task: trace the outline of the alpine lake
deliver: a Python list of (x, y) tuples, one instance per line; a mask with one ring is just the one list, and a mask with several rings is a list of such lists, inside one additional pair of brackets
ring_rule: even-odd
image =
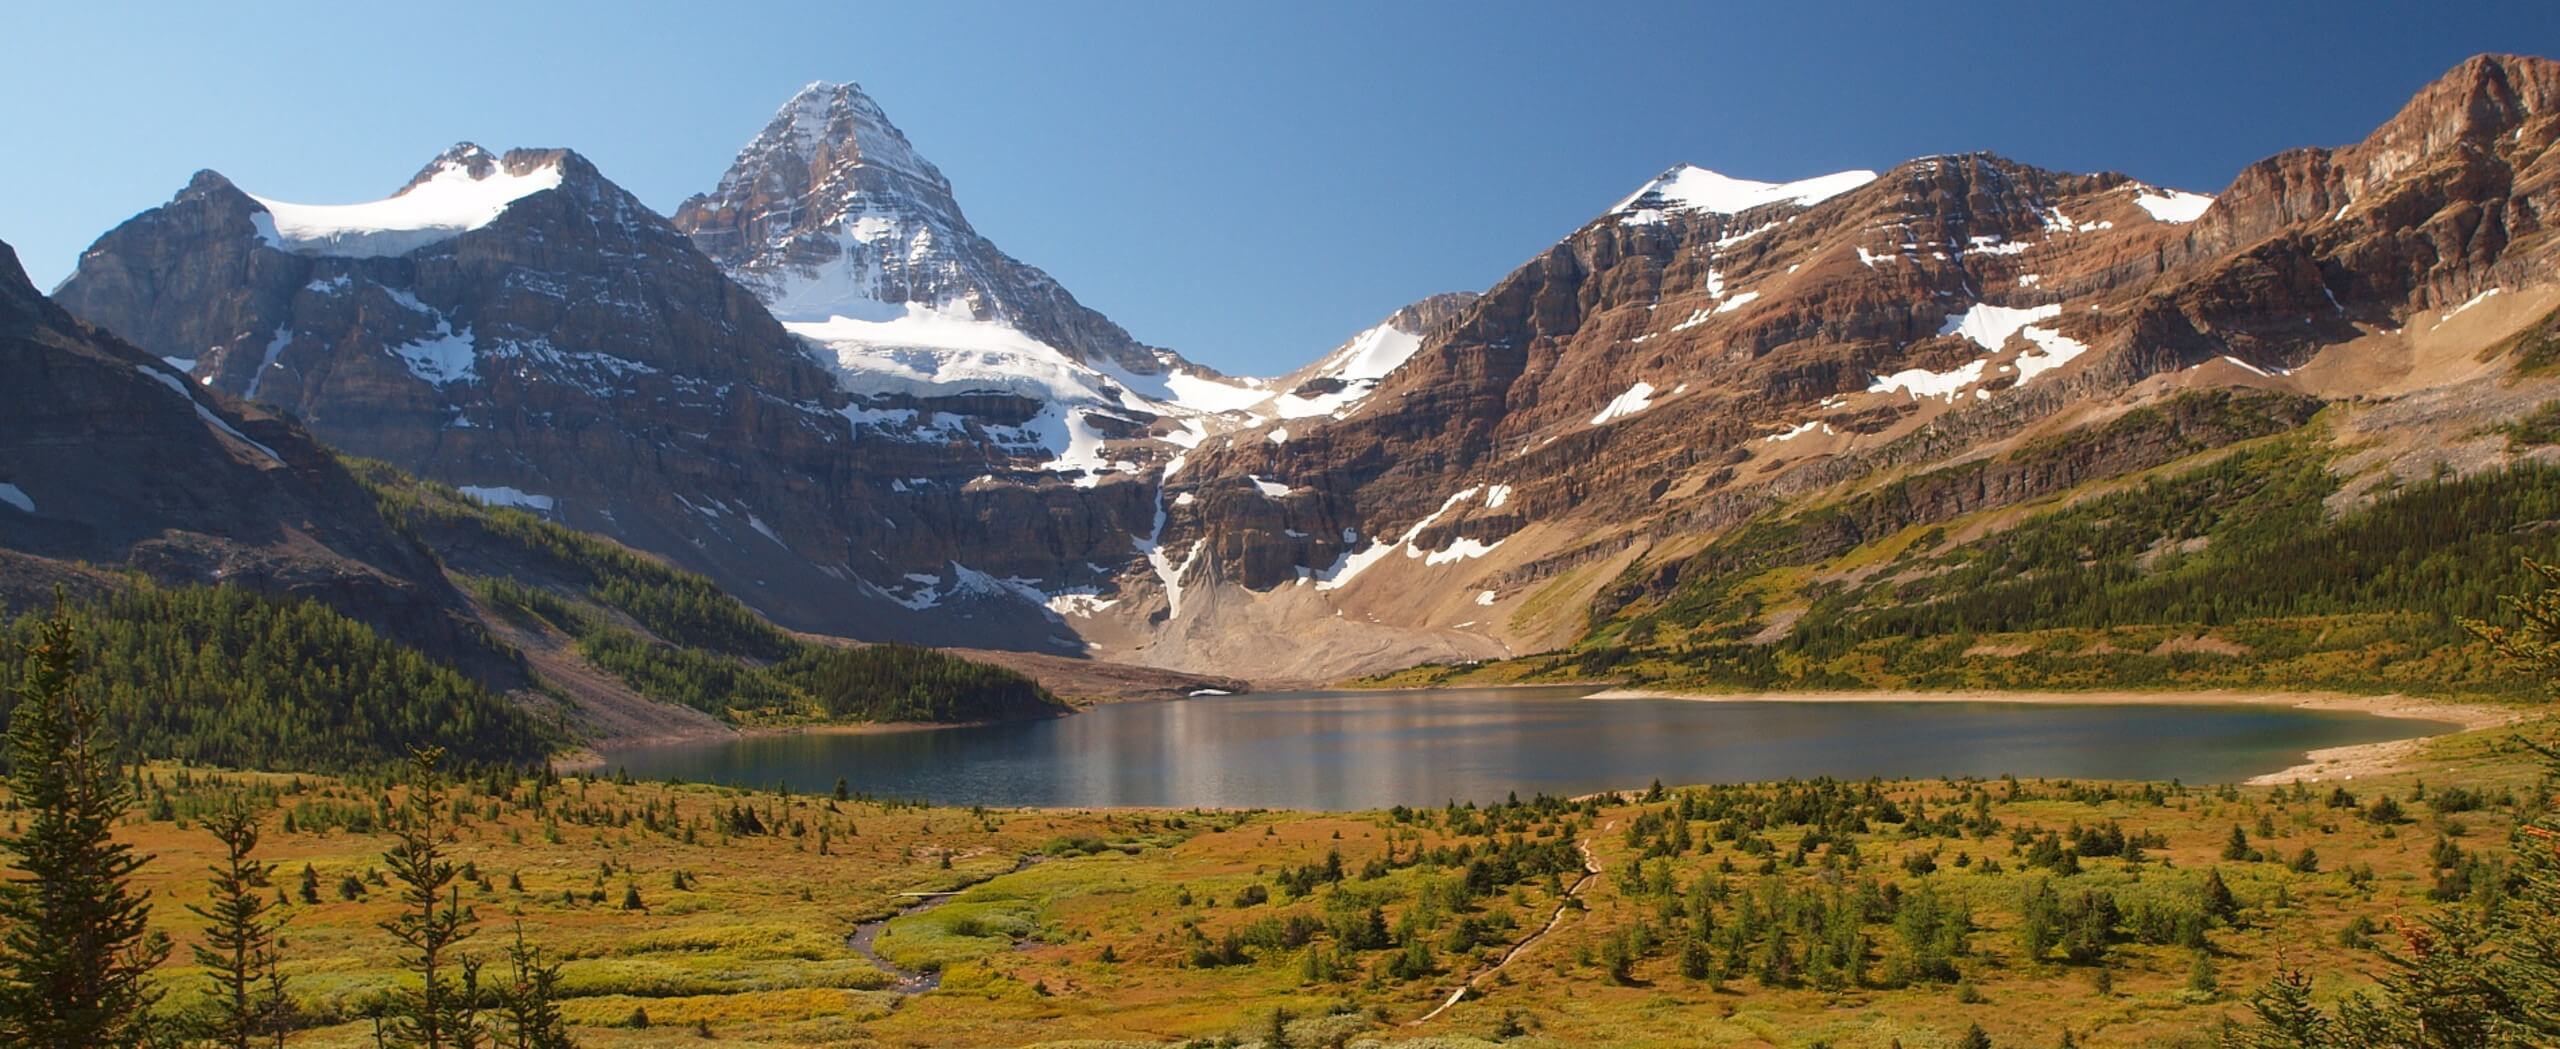
[(1353, 810), (1645, 787), (1815, 778), (1999, 777), (2231, 782), (2292, 767), (2313, 749), (2395, 740), (2450, 730), (2444, 723), (2268, 705), (1894, 701), (1701, 702), (1676, 699), (1593, 699), (1591, 687), (1285, 692), (1110, 704), (1058, 719), (914, 730), (770, 734), (606, 751), (604, 765), (637, 777), (809, 791), (830, 789), (838, 779), (865, 796), (993, 807), (1135, 807)]

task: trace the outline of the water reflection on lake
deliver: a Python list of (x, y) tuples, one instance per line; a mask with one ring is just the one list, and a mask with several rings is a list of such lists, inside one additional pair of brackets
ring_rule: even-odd
[(2043, 705), (2016, 703), (1703, 703), (1672, 700), (1590, 700), (1583, 688), (1280, 693), (1113, 705), (1050, 721), (924, 731), (766, 736), (608, 752), (605, 760), (638, 776), (823, 791), (841, 777), (857, 792), (954, 804), (1061, 806), (1278, 807), (1344, 809), (1498, 800), (1509, 792), (1575, 794), (1616, 787), (1831, 776), (2019, 775), (2224, 782), (2287, 767), (2311, 749), (2441, 732), (2437, 723), (2265, 706)]

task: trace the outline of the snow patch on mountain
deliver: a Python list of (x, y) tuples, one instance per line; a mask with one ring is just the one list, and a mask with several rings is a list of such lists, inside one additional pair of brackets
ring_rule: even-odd
[(1457, 537), (1443, 550), (1427, 552), (1409, 547), (1406, 552), (1409, 558), (1422, 558), (1426, 565), (1437, 566), (1485, 556), (1501, 545), (1502, 540), (1487, 543), (1464, 537)]
[(2025, 308), (2012, 308), (1976, 303), (1961, 313), (1949, 316), (1938, 331), (1941, 336), (1961, 334), (1987, 351), (1996, 352), (2020, 329), (2030, 324), (2059, 315), (2062, 307), (2056, 304)]
[[(1492, 549), (1491, 545), (1478, 544), (1462, 539), (1454, 541), (1449, 549), (1435, 553), (1411, 550), (1412, 541), (1460, 503), (1473, 499), (1482, 491), (1482, 486), (1471, 486), (1448, 497), (1439, 508), (1416, 522), (1395, 540), (1371, 545), (1356, 551), (1345, 551), (1331, 567), (1306, 573), (1315, 581), (1318, 590), (1334, 590), (1347, 585), (1367, 569), (1400, 549), (1407, 549), (1409, 557), (1423, 557), (1428, 565), (1477, 556)], [(1356, 540), (1357, 534), (1346, 529), (1345, 542)]]
[(2181, 224), (2194, 221), (2202, 215), (2216, 199), (2212, 196), (2175, 190), (2154, 190), (2146, 187), (2137, 193), (2134, 203), (2159, 222)]
[(1808, 420), (1787, 430), (1761, 438), (1764, 443), (1774, 443), (1790, 441), (1818, 431), (1826, 436), (1836, 433), (1829, 424), (1820, 420)]
[(2438, 326), (2484, 302), (2500, 293), (2501, 288), (2493, 286), (2479, 293), (2440, 315), (2435, 322)]
[(1399, 327), (1391, 320), (1363, 330), (1316, 362), (1280, 383), (1286, 390), (1265, 394), (1262, 402), (1245, 406), (1257, 416), (1287, 419), (1342, 416), (1366, 398), (1386, 377), (1411, 359), (1421, 346), (1422, 334)]
[(1734, 214), (1781, 202), (1807, 207), (1866, 185), (1877, 177), (1877, 172), (1862, 170), (1845, 171), (1796, 181), (1774, 183), (1735, 178), (1686, 163), (1664, 172), (1609, 209), (1627, 224), (1645, 224), (1662, 221), (1666, 212), (1694, 212)]
[(1056, 454), (1039, 468), (1053, 472), (1082, 472), (1074, 482), (1077, 487), (1089, 488), (1098, 485), (1104, 474), (1138, 471), (1138, 464), (1110, 459), (1105, 453), (1106, 436), (1092, 424), (1093, 409), (1051, 404), (1022, 428), (1040, 436), (1042, 445)]
[[(258, 398), (268, 372), (278, 366), (278, 358), (294, 337), (289, 326), (278, 326), (263, 351), (261, 360), (243, 394), (246, 399), (254, 400)], [(190, 361), (183, 371), (192, 372), (194, 362)]]
[(35, 505), (30, 496), (19, 486), (13, 483), (0, 483), (0, 504), (5, 504), (25, 513), (32, 514), (36, 512)]
[[(1953, 401), (1959, 393), (1983, 381), (1995, 358), (2014, 337), (2022, 336), (2030, 344), (2002, 368), (2016, 370), (2020, 386), (2085, 354), (2090, 347), (2038, 322), (2058, 317), (2063, 309), (2058, 303), (2020, 309), (1977, 303), (1947, 318), (1937, 333), (1942, 336), (1961, 335), (1982, 349), (1986, 354), (1957, 368), (1942, 371), (1915, 368), (1877, 377), (1868, 388), (1869, 393), (1903, 393), (1915, 399), (1929, 396)], [(1976, 399), (1989, 396), (1989, 390), (1975, 389)], [(1793, 432), (1773, 439), (1788, 439), (1799, 434)]]
[(1867, 390), (1874, 393), (1905, 392), (1914, 399), (1922, 397), (1935, 397), (1952, 400), (1959, 391), (1981, 380), (1989, 359), (1981, 358), (1955, 369), (1944, 371), (1934, 371), (1926, 369), (1910, 369), (1877, 378)]
[(2024, 385), (2044, 373), (2058, 368), (2087, 352), (2089, 346), (2045, 327), (2027, 326), (2020, 333), (2031, 342), (2034, 348), (2019, 355), (2013, 363), (2018, 371), (2018, 385)]
[(490, 224), (517, 200), (561, 185), (562, 171), (555, 163), (513, 174), (484, 161), (485, 172), (476, 176), (464, 156), (450, 156), (427, 175), (391, 198), (364, 203), (337, 205), (302, 204), (251, 196), (265, 211), (251, 217), (262, 240), (280, 250), (308, 256), (379, 257), (403, 255)]
[[(415, 377), (437, 386), (476, 380), (477, 348), (470, 328), (455, 332), (447, 322), (439, 318), (437, 333), (433, 336), (392, 348), (391, 352), (400, 358)], [(266, 366), (272, 367), (272, 358)]]
[(1036, 581), (1015, 577), (998, 577), (955, 561), (948, 561), (949, 582), (945, 583), (942, 576), (924, 573), (907, 573), (905, 580), (919, 585), (903, 596), (885, 588), (871, 587), (893, 601), (912, 610), (921, 611), (936, 608), (955, 599), (989, 599), (1018, 600), (1046, 608), (1051, 597), (1036, 585)]
[(554, 497), (526, 492), (511, 486), (459, 486), (458, 490), (463, 494), (484, 505), (510, 507), (545, 512), (552, 510), (556, 504)]
[(910, 303), (902, 305), (895, 316), (866, 319), (838, 314), (821, 321), (787, 323), (785, 327), (816, 346), (818, 359), (832, 367), (843, 390), (859, 395), (901, 394), (919, 396), (945, 396), (973, 393), (1010, 393), (1053, 402), (1090, 404), (1121, 403), (1118, 397), (1105, 389), (1100, 374), (1071, 360), (1065, 354), (1006, 325)]
[(1655, 389), (1649, 382), (1639, 381), (1606, 405), (1591, 420), (1591, 425), (1604, 425), (1618, 419), (1636, 414), (1652, 406)]

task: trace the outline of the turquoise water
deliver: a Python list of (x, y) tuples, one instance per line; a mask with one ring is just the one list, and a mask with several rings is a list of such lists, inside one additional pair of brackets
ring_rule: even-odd
[(2001, 775), (2226, 782), (2289, 767), (2311, 749), (2445, 732), (2440, 723), (2264, 706), (2066, 705), (2010, 703), (1773, 702), (1743, 703), (1587, 699), (1585, 688), (1278, 693), (1111, 705), (1050, 721), (888, 733), (765, 736), (607, 752), (606, 762), (641, 777), (822, 791), (839, 779), (870, 795), (999, 806), (1132, 806), (1356, 809), (1643, 786), (1814, 777)]

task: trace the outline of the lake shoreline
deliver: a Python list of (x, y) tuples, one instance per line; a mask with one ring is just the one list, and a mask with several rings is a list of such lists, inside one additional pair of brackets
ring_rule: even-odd
[(1702, 693), (1619, 687), (1596, 692), (1586, 698), (1599, 700), (1666, 699), (1693, 702), (1788, 703), (1976, 703), (2048, 705), (2264, 706), (2357, 713), (2388, 718), (2433, 721), (2457, 726), (2454, 730), (2394, 740), (2308, 750), (2298, 764), (2250, 777), (2242, 783), (2257, 786), (2376, 776), (2407, 771), (2427, 743), (2445, 736), (2513, 724), (2530, 716), (2523, 708), (2420, 698), (2396, 693), (2378, 695), (2244, 690), (2171, 691), (2107, 690), (2079, 691), (1856, 691), (1761, 693)]
[[(873, 735), (988, 726), (1002, 722), (990, 720), (955, 722), (857, 722), (731, 727), (705, 731), (669, 733), (604, 741), (603, 746), (614, 751), (733, 741), (742, 739), (810, 735)], [(554, 756), (549, 765), (558, 772), (589, 772), (604, 769), (607, 759), (595, 741)]]

